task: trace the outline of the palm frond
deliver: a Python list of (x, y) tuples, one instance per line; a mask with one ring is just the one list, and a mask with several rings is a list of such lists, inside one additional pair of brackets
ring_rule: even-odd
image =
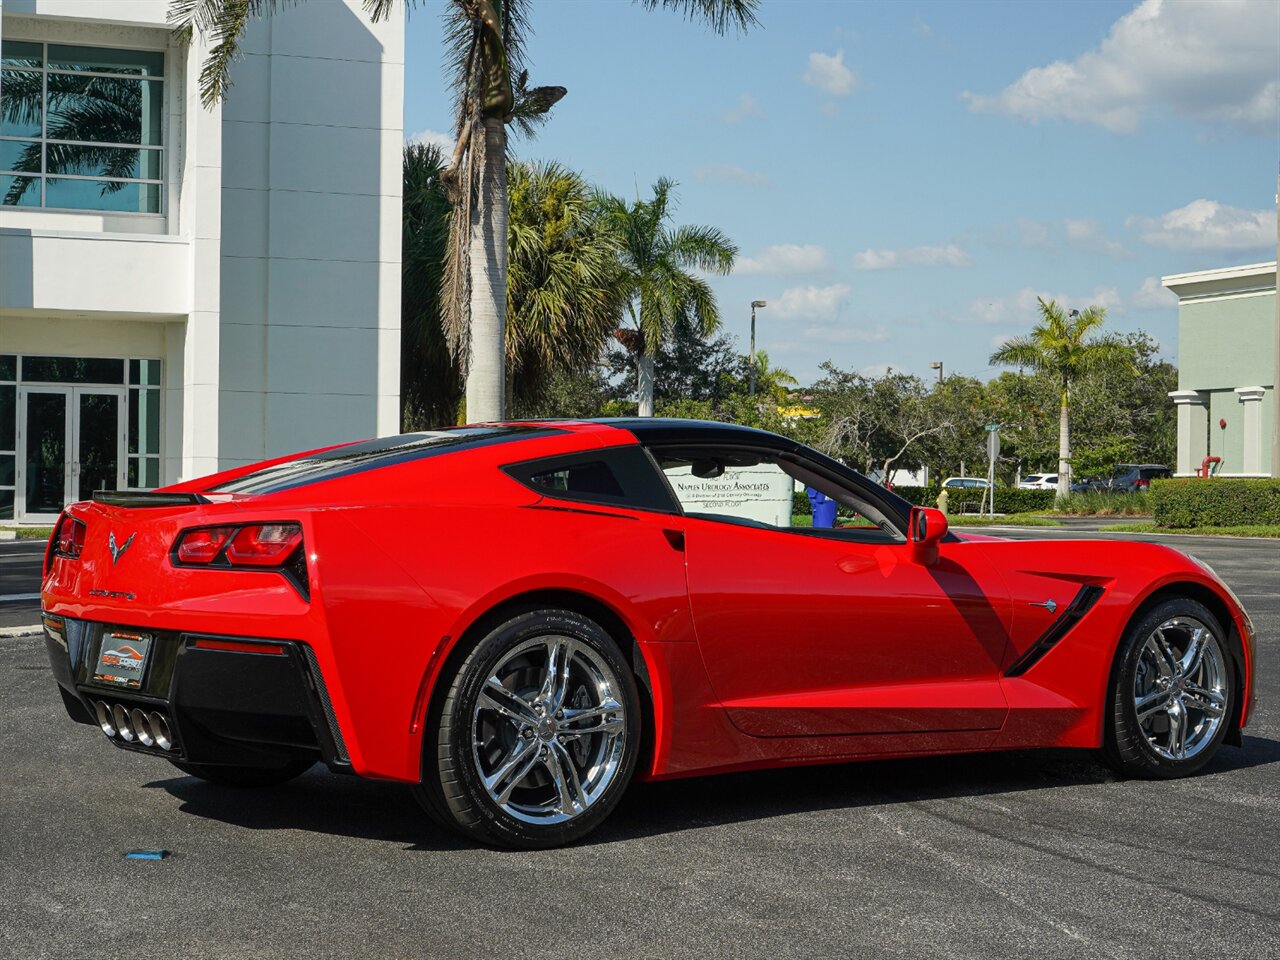
[(647, 10), (652, 10), (660, 6), (683, 15), (686, 19), (703, 21), (715, 32), (722, 35), (732, 29), (741, 33), (758, 23), (756, 12), (759, 7), (759, 0), (636, 0)]
[(724, 275), (731, 273), (738, 250), (736, 246), (720, 229), (708, 226), (684, 226), (675, 231), (671, 238), (670, 252), (683, 265)]

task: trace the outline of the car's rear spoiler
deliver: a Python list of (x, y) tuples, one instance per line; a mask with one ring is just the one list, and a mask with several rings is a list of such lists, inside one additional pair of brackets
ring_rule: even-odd
[(93, 493), (92, 501), (106, 505), (129, 508), (142, 508), (188, 506), (209, 503), (208, 499), (197, 493), (145, 491), (116, 491), (100, 490)]

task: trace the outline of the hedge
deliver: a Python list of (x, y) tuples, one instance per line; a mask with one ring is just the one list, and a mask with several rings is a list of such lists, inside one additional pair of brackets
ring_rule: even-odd
[(1153, 481), (1150, 488), (1154, 522), (1160, 527), (1179, 528), (1204, 527), (1229, 527), (1259, 524), (1280, 524), (1280, 479), (1206, 478), (1174, 478)]
[[(1015, 513), (1050, 510), (1055, 506), (1056, 490), (1028, 490), (996, 486), (994, 508), (997, 513)], [(940, 490), (938, 487), (927, 487), (900, 485), (893, 488), (893, 492), (914, 504), (935, 507)], [(955, 513), (960, 512), (962, 507), (977, 508), (984, 498), (982, 489), (964, 488), (948, 490), (948, 511)]]

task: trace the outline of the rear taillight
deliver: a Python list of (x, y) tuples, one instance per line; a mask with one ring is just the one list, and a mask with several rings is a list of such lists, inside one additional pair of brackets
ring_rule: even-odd
[(175, 546), (175, 554), (179, 562), (193, 564), (211, 564), (219, 555), (237, 528), (229, 526), (188, 530), (182, 533)]
[(226, 557), (233, 566), (278, 567), (283, 565), (302, 541), (301, 525), (294, 523), (257, 525), (240, 528), (231, 541), (227, 549)]
[(70, 559), (78, 559), (82, 552), (85, 541), (86, 529), (86, 523), (65, 514), (59, 521), (53, 536), (54, 546), (54, 555)]
[(1149, 479), (1138, 479), (1135, 484), (1135, 488), (1148, 488), (1150, 483)]
[(300, 549), (302, 542), (302, 531), (299, 523), (273, 523), (199, 528), (184, 531), (175, 543), (173, 555), (180, 564), (274, 569), (284, 567), (294, 553)]

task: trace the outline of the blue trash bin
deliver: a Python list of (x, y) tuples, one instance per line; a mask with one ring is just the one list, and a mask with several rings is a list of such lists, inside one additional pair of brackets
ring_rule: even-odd
[(834, 528), (837, 510), (837, 502), (811, 487), (806, 487), (806, 492), (811, 502), (812, 516), (812, 527), (817, 528)]

